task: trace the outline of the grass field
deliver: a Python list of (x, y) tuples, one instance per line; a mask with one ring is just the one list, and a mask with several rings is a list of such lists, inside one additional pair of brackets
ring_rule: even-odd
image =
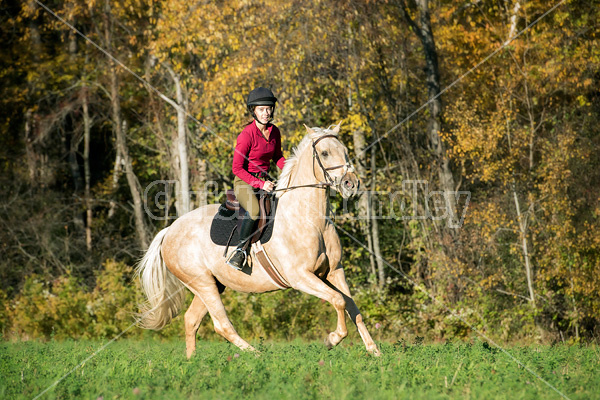
[[(346, 343), (330, 351), (318, 343), (254, 343), (260, 351), (260, 356), (242, 352), (228, 343), (199, 341), (198, 353), (189, 361), (184, 356), (185, 346), (182, 341), (137, 340), (126, 339), (112, 343), (42, 395), (40, 399), (61, 398), (114, 399), (147, 398), (187, 399), (192, 398), (225, 399), (312, 399), (317, 398), (354, 399), (389, 399), (406, 398), (421, 399), (562, 398), (557, 392), (516, 363), (501, 351), (481, 342), (426, 345), (415, 343), (381, 344), (382, 357), (376, 358), (367, 355), (362, 345)], [(98, 341), (0, 343), (0, 399), (33, 399), (106, 343)], [(570, 399), (600, 398), (600, 350), (595, 346), (560, 346), (511, 347), (506, 350)]]

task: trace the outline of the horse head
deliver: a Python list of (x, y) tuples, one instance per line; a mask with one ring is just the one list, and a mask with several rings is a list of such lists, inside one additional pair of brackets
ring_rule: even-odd
[(313, 169), (315, 177), (318, 181), (328, 183), (345, 198), (356, 195), (360, 186), (360, 181), (357, 175), (348, 155), (348, 149), (338, 138), (341, 122), (331, 129), (311, 128), (305, 126), (309, 135), (312, 139), (313, 163)]

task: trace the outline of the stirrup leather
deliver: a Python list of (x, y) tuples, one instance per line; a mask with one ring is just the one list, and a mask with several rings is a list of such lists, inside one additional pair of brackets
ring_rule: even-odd
[[(240, 248), (236, 248), (231, 254), (226, 261), (226, 264), (237, 270), (242, 270), (242, 269), (246, 262), (247, 258), (247, 253), (244, 249)], [(240, 251), (243, 255), (243, 261), (239, 267), (235, 265), (231, 262), (233, 257)]]

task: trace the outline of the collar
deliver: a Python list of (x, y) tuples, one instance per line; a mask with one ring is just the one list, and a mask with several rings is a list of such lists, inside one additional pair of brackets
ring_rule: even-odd
[[(252, 132), (262, 138), (266, 139), (263, 134), (259, 128), (256, 124), (255, 120), (253, 120), (252, 125)], [(271, 136), (273, 132), (273, 129), (274, 125), (270, 123), (268, 123), (266, 127), (266, 128), (269, 133), (269, 137), (268, 141), (270, 141), (273, 137)]]

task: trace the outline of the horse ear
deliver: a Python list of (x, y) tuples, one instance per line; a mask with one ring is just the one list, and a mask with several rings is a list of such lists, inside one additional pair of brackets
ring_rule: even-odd
[(340, 133), (339, 132), (342, 121), (341, 121), (333, 128), (333, 132), (336, 134)]
[(308, 134), (313, 134), (314, 132), (314, 130), (310, 128), (305, 124), (303, 124), (306, 129)]

